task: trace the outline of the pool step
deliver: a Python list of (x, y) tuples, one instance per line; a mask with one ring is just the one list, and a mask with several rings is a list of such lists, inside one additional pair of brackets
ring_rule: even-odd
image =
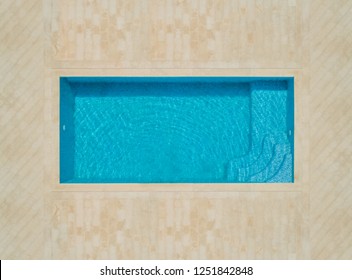
[(270, 148), (262, 153), (258, 159), (255, 163), (242, 168), (238, 168), (238, 180), (241, 182), (246, 182), (249, 177), (253, 174), (257, 173), (264, 169), (270, 162), (270, 161), (273, 156), (273, 148), (271, 145)]
[(274, 135), (266, 135), (262, 141), (262, 145), (254, 145), (254, 148), (246, 155), (242, 157), (233, 159), (234, 160), (229, 161), (227, 168), (227, 173), (226, 175), (227, 181), (234, 182), (238, 182), (241, 178), (245, 178), (249, 176), (254, 173), (256, 173), (265, 168), (270, 161), (273, 156), (274, 150), (275, 145), (279, 143), (287, 143), (287, 135), (284, 133), (278, 133)]
[[(243, 176), (238, 177), (238, 181), (243, 182), (266, 182), (270, 180), (274, 180), (276, 174), (279, 178), (280, 171), (284, 164), (286, 164), (285, 166), (286, 170), (289, 163), (289, 157), (287, 157), (287, 163), (284, 162), (288, 154), (289, 156), (291, 152), (291, 148), (289, 143), (284, 144), (276, 144), (274, 150), (272, 157), (264, 168), (260, 170), (258, 170), (257, 166), (253, 166), (252, 168), (248, 168), (249, 171)], [(243, 173), (239, 172), (239, 175)], [(292, 157), (291, 162), (292, 164)], [(291, 169), (290, 170), (292, 173)]]
[(238, 180), (238, 172), (241, 167), (245, 167), (249, 165), (251, 165), (258, 161), (258, 157), (259, 159), (262, 154), (269, 153), (267, 152), (271, 150), (273, 145), (272, 140), (270, 137), (265, 137), (262, 142), (262, 145), (258, 146), (253, 149), (247, 154), (244, 156), (231, 160), (228, 162), (227, 171), (227, 180), (233, 182)]
[(267, 182), (293, 182), (293, 176), (292, 171), (293, 159), (292, 154), (286, 154), (286, 155), (279, 169)]
[(287, 138), (286, 134), (282, 133), (280, 133), (275, 135), (271, 135), (266, 138), (267, 140), (268, 145), (264, 146), (262, 152), (255, 162), (248, 162), (248, 164), (244, 167), (239, 168), (238, 173), (238, 177), (240, 181), (241, 179), (242, 178), (247, 178), (253, 174), (257, 173), (264, 169), (269, 163), (273, 156), (274, 150), (275, 145), (279, 144), (283, 144), (287, 143)]

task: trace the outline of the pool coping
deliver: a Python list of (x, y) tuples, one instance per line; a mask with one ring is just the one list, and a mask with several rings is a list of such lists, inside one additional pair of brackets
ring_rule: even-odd
[[(302, 73), (301, 69), (183, 69), (68, 69), (52, 69), (47, 71), (45, 85), (45, 137), (46, 159), (44, 173), (45, 186), (48, 186), (49, 190), (63, 192), (107, 192), (275, 192), (292, 192), (303, 191), (302, 187), (308, 180), (308, 171), (303, 167), (307, 161), (306, 159), (309, 143), (308, 137), (303, 137), (309, 133), (308, 121), (304, 122), (305, 118), (301, 117), (297, 118), (297, 115), (307, 115), (307, 109), (300, 105), (308, 95), (303, 92), (303, 87), (301, 87)], [(294, 177), (294, 183), (172, 183), (168, 184), (162, 183), (142, 183), (107, 183), (97, 184), (93, 183), (85, 184), (76, 183), (72, 184), (59, 182), (59, 76), (94, 76), (98, 77), (103, 76), (173, 76), (232, 76), (271, 77), (275, 76), (286, 77), (294, 77), (295, 81), (295, 107), (294, 112), (295, 124)], [(297, 108), (300, 108), (299, 112), (297, 112)]]

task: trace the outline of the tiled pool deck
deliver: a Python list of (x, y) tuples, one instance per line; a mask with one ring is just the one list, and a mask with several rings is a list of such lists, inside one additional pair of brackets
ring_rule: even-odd
[[(221, 1), (216, 5), (203, 1), (122, 1), (122, 6), (107, 5), (115, 1), (76, 1), (76, 6), (70, 6), (68, 0), (1, 1), (0, 42), (1, 47), (0, 80), (0, 259), (175, 259), (179, 258), (194, 259), (253, 259), (352, 258), (351, 219), (352, 190), (351, 182), (352, 88), (348, 74), (352, 71), (351, 55), (352, 25), (349, 15), (352, 5), (350, 1), (304, 0), (270, 1)], [(58, 174), (58, 76), (295, 76), (295, 184), (239, 185), (220, 184), (148, 185), (59, 185)]]

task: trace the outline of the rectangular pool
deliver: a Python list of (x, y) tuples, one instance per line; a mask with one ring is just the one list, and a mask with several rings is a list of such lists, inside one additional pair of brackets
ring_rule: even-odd
[(232, 183), (293, 182), (294, 120), (293, 78), (278, 77), (137, 77), (60, 77), (60, 183)]

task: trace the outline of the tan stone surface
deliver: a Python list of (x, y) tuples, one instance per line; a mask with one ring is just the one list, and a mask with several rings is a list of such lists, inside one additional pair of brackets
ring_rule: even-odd
[[(72, 0), (0, 1), (0, 254), (1, 259), (255, 259), (352, 259), (352, 176), (350, 171), (352, 164), (351, 85), (349, 79), (352, 68), (352, 44), (351, 1), (303, 0), (198, 1)], [(60, 75), (105, 76), (173, 76), (182, 75), (237, 76), (295, 76), (295, 184), (229, 184), (225, 185), (203, 184), (165, 185), (58, 185), (58, 79)]]

